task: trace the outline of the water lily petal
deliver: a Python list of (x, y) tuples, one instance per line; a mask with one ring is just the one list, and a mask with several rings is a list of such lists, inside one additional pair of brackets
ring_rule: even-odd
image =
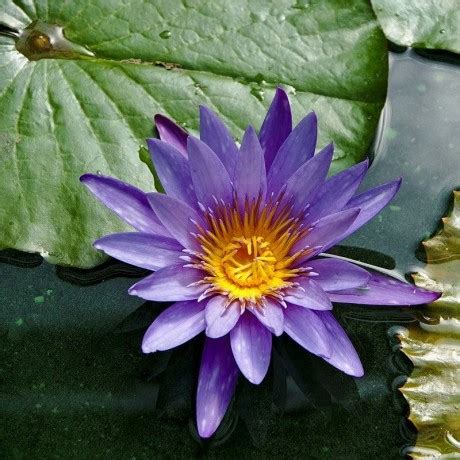
[(167, 117), (158, 113), (154, 118), (155, 120), (155, 124), (159, 134), (161, 140), (166, 142), (176, 148), (180, 153), (186, 157), (188, 156), (187, 147), (187, 139), (189, 135), (186, 131), (174, 122)]
[(160, 222), (150, 207), (145, 193), (137, 188), (131, 185), (111, 177), (89, 174), (85, 174), (80, 177), (80, 181), (105, 205), (130, 225), (141, 232), (153, 233), (161, 235), (169, 235), (169, 233)]
[(149, 203), (161, 222), (168, 230), (170, 234), (183, 246), (190, 249), (199, 247), (195, 237), (190, 233), (197, 233), (197, 228), (194, 222), (201, 223), (201, 219), (195, 210), (181, 201), (161, 193), (149, 193), (147, 196)]
[(354, 208), (359, 207), (361, 211), (357, 218), (345, 233), (344, 238), (353, 233), (365, 224), (381, 211), (393, 198), (400, 188), (401, 183), (401, 179), (397, 179), (397, 180), (390, 182), (362, 193), (351, 198), (344, 209)]
[(189, 286), (193, 283), (200, 281), (205, 275), (199, 270), (191, 268), (185, 268), (181, 265), (173, 265), (161, 269), (143, 279), (132, 286), (129, 290), (129, 294), (137, 296), (147, 300), (158, 301), (179, 301), (197, 299), (204, 290), (204, 286)]
[(232, 178), (234, 173), (238, 154), (238, 149), (234, 140), (228, 129), (219, 117), (210, 109), (204, 106), (200, 106), (200, 137), (202, 141), (210, 147), (220, 160), (227, 170), (230, 177)]
[(315, 198), (315, 201), (309, 210), (308, 222), (312, 222), (322, 217), (340, 210), (345, 206), (354, 194), (362, 181), (368, 168), (368, 160), (365, 160), (329, 178), (321, 188)]
[(266, 328), (252, 315), (246, 313), (241, 316), (237, 324), (232, 330), (230, 334), (231, 346), (235, 360), (240, 370), (249, 381), (254, 384), (259, 384), (264, 378), (268, 370), (271, 355), (272, 335), (270, 331)]
[(292, 130), (292, 118), (290, 105), (288, 97), (285, 91), (281, 88), (277, 88), (275, 95), (260, 130), (259, 137), (266, 163), (266, 169), (268, 172), (279, 149)]
[(152, 270), (157, 270), (161, 268), (179, 263), (180, 261), (179, 257), (183, 255), (182, 251), (182, 247), (175, 239), (163, 236), (147, 233), (133, 232), (127, 233), (119, 233), (108, 235), (99, 239), (94, 242), (94, 247), (103, 251), (108, 255), (132, 265)]
[(371, 276), (369, 272), (363, 268), (346, 261), (338, 259), (325, 258), (319, 259), (309, 260), (307, 264), (311, 267), (313, 272), (319, 274), (313, 278), (315, 282), (319, 284), (324, 291), (335, 291), (360, 287), (366, 285)]
[(197, 201), (190, 173), (189, 164), (187, 158), (174, 147), (158, 139), (148, 139), (147, 142), (152, 158), (153, 163), (158, 174), (161, 183), (166, 193), (170, 196), (186, 203), (193, 208), (196, 205)]
[(262, 309), (251, 307), (250, 306), (249, 310), (270, 332), (277, 336), (281, 336), (284, 331), (284, 318), (283, 307), (277, 302), (268, 298), (264, 299), (264, 308)]
[(237, 381), (238, 373), (238, 369), (230, 345), (228, 336), (216, 339), (207, 338), (204, 347), (199, 375), (196, 402), (196, 412), (198, 432), (201, 437), (206, 438), (212, 436), (218, 427), (224, 416), (233, 395)]
[(291, 251), (293, 253), (302, 249), (308, 246), (312, 248), (316, 247), (317, 249), (306, 257), (299, 259), (298, 264), (302, 263), (306, 258), (310, 258), (322, 251), (324, 247), (341, 240), (343, 235), (357, 217), (359, 213), (359, 209), (348, 209), (350, 210), (341, 211), (334, 214), (328, 215), (320, 219), (314, 223), (312, 229), (302, 238), (296, 242)]
[(234, 327), (241, 315), (241, 310), (239, 305), (235, 302), (227, 306), (228, 297), (218, 295), (211, 298), (208, 302), (205, 309), (206, 329), (206, 336), (213, 338), (218, 338), (223, 336), (229, 332)]
[(342, 290), (329, 293), (329, 297), (332, 302), (375, 305), (396, 305), (403, 306), (423, 304), (432, 302), (440, 297), (441, 293), (439, 293), (418, 288), (412, 284), (403, 282), (386, 275), (375, 272), (371, 272), (371, 278), (365, 287), (361, 288)]
[(234, 183), (241, 205), (247, 199), (249, 203), (258, 198), (261, 193), (263, 199), (267, 190), (267, 177), (265, 171), (265, 159), (257, 135), (252, 126), (249, 126), (244, 135), (242, 142), (237, 164), (236, 165)]
[(333, 145), (329, 144), (320, 152), (311, 159), (304, 163), (288, 180), (286, 184), (286, 197), (292, 199), (293, 213), (295, 214), (302, 211), (307, 205), (312, 202), (323, 184), (326, 178), (333, 156)]
[(332, 304), (327, 294), (317, 282), (316, 284), (316, 276), (315, 280), (304, 278), (299, 279), (299, 288), (288, 289), (288, 293), (284, 298), (285, 301), (305, 308), (317, 310), (332, 310)]
[(142, 341), (142, 351), (145, 353), (167, 350), (178, 346), (193, 338), (205, 329), (204, 305), (194, 301), (182, 301), (174, 304), (161, 313), (154, 321), (147, 330)]
[(268, 176), (269, 190), (274, 193), (278, 192), (290, 177), (308, 160), (313, 157), (315, 151), (317, 138), (317, 118), (314, 112), (311, 112), (298, 123), (281, 146), (278, 151), (271, 166)]
[(198, 201), (204, 205), (212, 207), (215, 205), (215, 199), (222, 200), (227, 203), (231, 203), (233, 190), (230, 177), (225, 166), (213, 151), (203, 142), (190, 136), (188, 142), (189, 162), (192, 179)]
[(332, 347), (330, 338), (325, 326), (321, 320), (312, 310), (289, 303), (284, 312), (284, 331), (294, 340), (307, 350), (316, 355), (323, 357), (330, 357), (332, 353)]
[(349, 375), (356, 377), (360, 377), (365, 373), (359, 357), (352, 343), (346, 333), (334, 317), (332, 313), (328, 311), (318, 311), (314, 313), (323, 321), (331, 341), (332, 353), (330, 357), (324, 357), (325, 361), (329, 362), (333, 366)]

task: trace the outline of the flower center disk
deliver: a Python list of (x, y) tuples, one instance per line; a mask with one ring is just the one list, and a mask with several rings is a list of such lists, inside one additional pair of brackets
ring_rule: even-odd
[(306, 233), (299, 223), (299, 219), (292, 217), (289, 207), (280, 205), (280, 200), (271, 200), (263, 204), (260, 199), (250, 203), (246, 201), (244, 206), (238, 204), (236, 199), (234, 205), (220, 204), (213, 210), (205, 213), (206, 229), (199, 226), (198, 241), (203, 251), (195, 254), (195, 267), (204, 270), (207, 274), (203, 282), (210, 286), (206, 293), (226, 295), (230, 302), (238, 299), (243, 308), (251, 303), (262, 307), (265, 296), (278, 298), (283, 289), (293, 286), (302, 269), (295, 267), (295, 262), (307, 252), (309, 248), (296, 252), (291, 251), (294, 245)]
[(254, 236), (251, 238), (247, 238), (243, 237), (234, 237), (232, 241), (224, 250), (224, 255), (222, 258), (222, 265), (229, 279), (241, 287), (250, 287), (259, 286), (270, 281), (275, 275), (277, 260), (270, 248), (270, 243), (264, 240), (263, 236)]

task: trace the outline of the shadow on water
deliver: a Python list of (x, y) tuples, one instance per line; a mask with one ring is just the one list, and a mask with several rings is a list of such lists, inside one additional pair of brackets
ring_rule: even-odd
[[(145, 458), (171, 454), (171, 447), (179, 458), (200, 455), (217, 446), (223, 458), (252, 455), (322, 458), (395, 458), (399, 456), (399, 446), (414, 439), (415, 430), (404, 418), (409, 407), (397, 390), (410, 372), (410, 366), (398, 351), (392, 353), (388, 341), (388, 330), (417, 320), (423, 313), (421, 309), (365, 308), (339, 304), (335, 310), (337, 317), (352, 339), (362, 359), (366, 374), (361, 380), (347, 377), (285, 338), (275, 340), (272, 365), (267, 380), (259, 388), (240, 381), (236, 398), (215, 440), (209, 443), (198, 441), (192, 419), (201, 337), (171, 352), (142, 356), (139, 345), (144, 330), (166, 305), (149, 303), (127, 295), (127, 288), (146, 272), (112, 260), (90, 271), (50, 266), (35, 255), (27, 255), (13, 251), (2, 251), (0, 286), (2, 297), (0, 396), (2, 401), (3, 447), (11, 457), (29, 455), (44, 458), (50, 455), (83, 457), (110, 456)], [(460, 67), (427, 59), (413, 52), (399, 50), (391, 55), (389, 98), (376, 139), (372, 165), (363, 185), (363, 190), (403, 175), (403, 186), (394, 202), (377, 217), (335, 250), (338, 254), (405, 274), (422, 265), (416, 255), (419, 242), (435, 230), (440, 217), (444, 214), (452, 189), (459, 186), (460, 156), (459, 110)]]

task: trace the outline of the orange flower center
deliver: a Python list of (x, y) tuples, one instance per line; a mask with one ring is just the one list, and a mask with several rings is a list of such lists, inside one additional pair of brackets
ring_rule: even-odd
[(244, 206), (218, 204), (216, 209), (205, 214), (207, 229), (200, 227), (197, 238), (202, 250), (199, 254), (195, 254), (194, 266), (208, 272), (202, 283), (210, 285), (207, 294), (219, 294), (228, 296), (229, 303), (238, 300), (244, 309), (248, 304), (262, 305), (265, 297), (279, 298), (283, 289), (293, 286), (294, 280), (304, 269), (295, 267), (295, 263), (301, 257), (309, 252), (308, 248), (293, 253), (292, 248), (297, 241), (307, 233), (301, 226), (298, 218), (291, 217), (291, 207), (280, 204), (280, 199), (262, 204), (260, 198), (249, 203), (246, 199)]

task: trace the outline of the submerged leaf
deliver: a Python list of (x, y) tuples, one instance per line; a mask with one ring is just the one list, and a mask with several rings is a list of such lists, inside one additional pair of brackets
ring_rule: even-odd
[(443, 291), (443, 296), (429, 306), (425, 314), (430, 320), (430, 324), (422, 322), (417, 326), (412, 326), (399, 335), (402, 351), (413, 363), (414, 370), (401, 390), (410, 405), (410, 419), (418, 431), (416, 446), (407, 449), (407, 454), (414, 458), (440, 457), (451, 458), (455, 455), (460, 455), (460, 256), (458, 249), (460, 230), (460, 192), (454, 192), (454, 207), (450, 215), (443, 219), (444, 226), (435, 236), (424, 242), (428, 263), (422, 272), (413, 275), (415, 282), (420, 287)]
[(138, 148), (152, 133), (152, 118), (157, 113), (163, 113), (193, 131), (198, 125), (198, 104), (206, 104), (225, 120), (235, 136), (240, 137), (245, 125), (259, 126), (277, 85), (285, 85), (291, 97), (295, 118), (309, 110), (315, 110), (320, 120), (320, 148), (333, 140), (336, 147), (335, 172), (362, 159), (371, 143), (385, 97), (387, 80), (387, 59), (386, 42), (367, 0), (315, 2), (304, 8), (293, 8), (293, 1), (238, 0), (205, 2), (118, 0), (84, 0), (64, 2), (59, 0), (33, 0), (26, 2), (6, 0), (2, 3), (0, 22), (7, 26), (0, 31), (0, 246), (41, 253), (50, 260), (61, 264), (89, 267), (101, 262), (103, 256), (91, 248), (91, 242), (104, 234), (128, 229), (84, 191), (77, 179), (86, 172), (115, 176), (145, 190), (152, 190), (150, 173), (138, 158)]
[(388, 39), (398, 45), (409, 46), (416, 48), (437, 49), (460, 53), (460, 3), (456, 0), (371, 0), (376, 14)]

